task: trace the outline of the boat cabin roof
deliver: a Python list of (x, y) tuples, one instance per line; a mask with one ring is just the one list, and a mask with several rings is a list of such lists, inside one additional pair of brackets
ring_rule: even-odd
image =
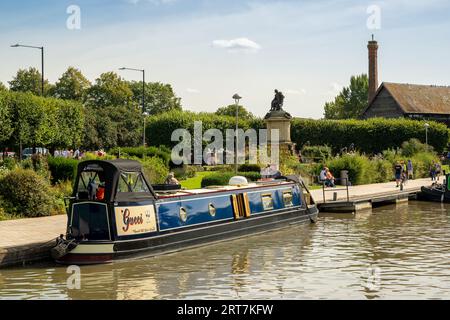
[(97, 187), (103, 185), (104, 191), (104, 197), (103, 201), (107, 202), (116, 201), (124, 201), (131, 202), (156, 199), (156, 196), (151, 186), (146, 179), (142, 171), (142, 166), (138, 161), (122, 159), (117, 159), (113, 160), (91, 160), (79, 162), (73, 197), (82, 198), (88, 197), (89, 190), (88, 186), (91, 182)]

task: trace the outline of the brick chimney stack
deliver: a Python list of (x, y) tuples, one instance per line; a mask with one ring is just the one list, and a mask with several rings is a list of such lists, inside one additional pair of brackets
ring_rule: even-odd
[(368, 42), (369, 60), (369, 72), (368, 76), (369, 86), (369, 92), (368, 97), (369, 103), (374, 97), (379, 85), (378, 84), (378, 45), (377, 41), (374, 40), (374, 36), (372, 34), (372, 40)]

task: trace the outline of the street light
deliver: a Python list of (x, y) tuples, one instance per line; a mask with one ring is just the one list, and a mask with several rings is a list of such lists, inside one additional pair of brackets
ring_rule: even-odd
[(425, 126), (426, 136), (426, 147), (428, 151), (428, 128), (431, 126), (427, 123), (425, 123), (424, 126)]
[(44, 96), (44, 48), (42, 45), (41, 47), (37, 46), (33, 46), (16, 44), (15, 45), (11, 45), (12, 48), (16, 48), (20, 47), (37, 49), (41, 50), (41, 95)]
[(235, 100), (236, 112), (236, 147), (235, 152), (236, 156), (235, 171), (236, 175), (238, 172), (238, 110), (240, 99), (242, 99), (242, 97), (238, 95), (240, 94), (236, 94), (231, 97)]
[(138, 69), (122, 67), (123, 68), (119, 68), (119, 70), (128, 70), (133, 71), (142, 72), (143, 77), (142, 94), (142, 112), (144, 115), (145, 111), (145, 70), (143, 69)]
[(143, 140), (143, 144), (144, 148), (146, 144), (145, 129), (145, 124), (146, 116), (148, 116), (148, 114), (145, 110), (145, 71), (144, 69), (140, 69), (121, 67), (123, 68), (119, 68), (119, 70), (128, 70), (133, 71), (142, 72), (142, 77), (143, 75), (142, 82), (142, 112), (144, 119), (144, 125)]

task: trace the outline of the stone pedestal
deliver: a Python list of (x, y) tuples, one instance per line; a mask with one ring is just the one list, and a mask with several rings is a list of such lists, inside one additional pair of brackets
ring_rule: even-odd
[(271, 130), (274, 129), (278, 129), (279, 133), (279, 139), (280, 151), (284, 150), (289, 151), (294, 154), (295, 150), (295, 144), (292, 143), (291, 138), (291, 124), (292, 116), (284, 110), (270, 111), (265, 117), (265, 121), (267, 130), (269, 144), (277, 141), (272, 141)]

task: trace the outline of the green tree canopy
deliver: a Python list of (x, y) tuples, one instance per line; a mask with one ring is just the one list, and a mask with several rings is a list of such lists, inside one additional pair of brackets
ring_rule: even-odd
[(1, 122), (0, 129), (0, 145), (9, 140), (13, 132), (12, 118), (10, 106), (10, 94), (6, 91), (0, 91), (0, 124)]
[[(218, 115), (228, 116), (232, 116), (235, 117), (236, 115), (236, 105), (232, 104), (234, 105), (227, 105), (229, 106), (219, 108), (215, 113)], [(250, 112), (244, 107), (239, 105), (238, 110), (238, 114), (239, 118), (245, 119), (249, 120), (254, 118), (254, 115)]]
[[(157, 82), (153, 83), (145, 83), (145, 111), (149, 113), (150, 115), (154, 115), (173, 110), (181, 110), (181, 99), (176, 96), (171, 85)], [(140, 106), (142, 111), (142, 93), (143, 89), (142, 82), (131, 81), (133, 82), (128, 82), (128, 84), (131, 89), (133, 93), (133, 100), (136, 105)]]
[(73, 67), (69, 67), (67, 70), (56, 83), (53, 94), (54, 97), (62, 99), (71, 100), (81, 101), (91, 84), (84, 76), (81, 71)]
[(7, 91), (8, 89), (1, 81), (0, 84), (0, 91)]
[(90, 87), (87, 91), (86, 103), (91, 106), (99, 107), (132, 105), (133, 94), (127, 82), (122, 79), (119, 75), (113, 72), (102, 73), (96, 80), (94, 85)]
[[(15, 77), (9, 82), (10, 88), (11, 91), (22, 92), (29, 92), (35, 95), (41, 95), (41, 80), (42, 82), (41, 73), (35, 68), (30, 67), (28, 70), (24, 69), (20, 69), (17, 73)], [(51, 87), (48, 82), (48, 80), (44, 80), (44, 95), (46, 95)]]
[(342, 90), (333, 102), (327, 102), (324, 107), (325, 111), (324, 115), (326, 119), (342, 119), (359, 118), (368, 104), (368, 78), (366, 74), (362, 74), (357, 76), (352, 76), (350, 80), (350, 85)]
[(103, 148), (113, 148), (117, 146), (123, 147), (132, 146), (136, 146), (141, 143), (143, 135), (143, 119), (141, 114), (135, 107), (121, 106), (107, 106), (102, 108), (88, 107), (85, 109), (85, 113), (83, 147), (93, 150)]

